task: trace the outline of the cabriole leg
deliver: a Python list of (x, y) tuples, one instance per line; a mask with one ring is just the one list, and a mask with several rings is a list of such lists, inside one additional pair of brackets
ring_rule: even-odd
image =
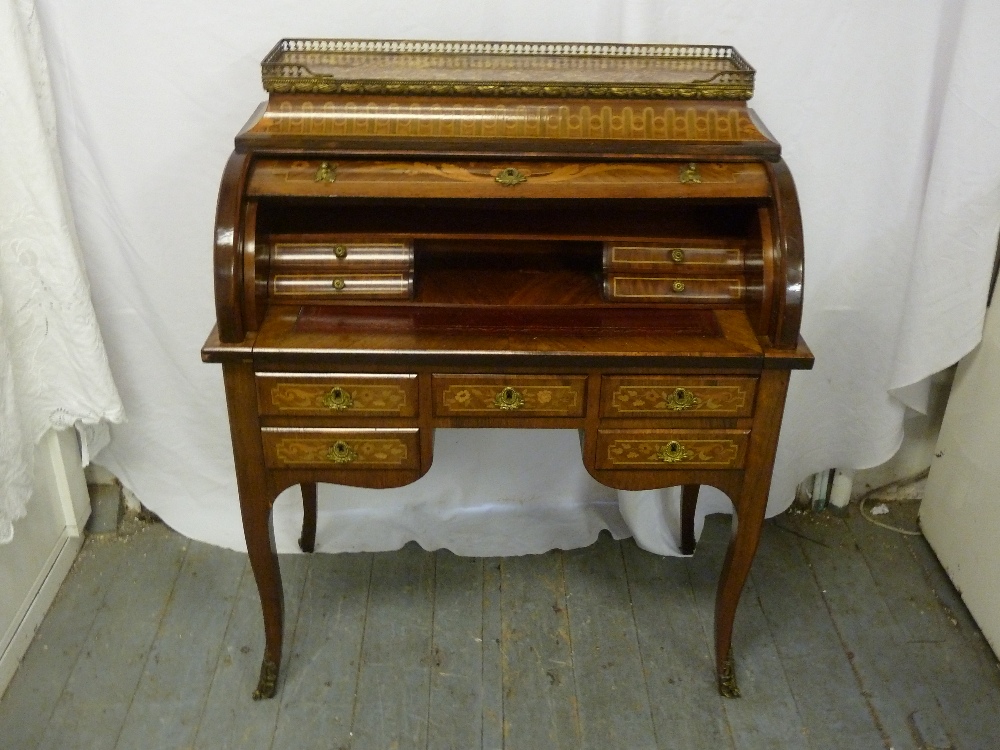
[(299, 541), (300, 548), (303, 552), (312, 553), (315, 548), (315, 543), (317, 516), (317, 486), (315, 482), (304, 482), (300, 484), (303, 504), (303, 518), (302, 531)]
[(272, 504), (274, 497), (265, 467), (259, 420), (257, 412), (254, 373), (250, 362), (224, 363), (223, 369), (236, 469), (241, 512), (250, 563), (260, 595), (265, 634), (265, 646), (259, 682), (252, 696), (256, 700), (273, 697), (276, 691), (282, 647), (283, 609), (282, 586), (272, 527)]
[(696, 545), (694, 531), (695, 514), (700, 485), (683, 485), (681, 503), (681, 551), (685, 556), (694, 554)]

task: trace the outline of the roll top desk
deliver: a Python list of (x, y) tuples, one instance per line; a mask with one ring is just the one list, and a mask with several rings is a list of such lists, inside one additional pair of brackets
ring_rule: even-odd
[(272, 502), (285, 487), (301, 485), (305, 513), (300, 546), (310, 552), (315, 542), (316, 482), (384, 489), (413, 483), (432, 465), (435, 427), (577, 428), (583, 464), (598, 482), (627, 491), (682, 486), (682, 548), (694, 552), (693, 519), (699, 485), (713, 485), (733, 499), (734, 528), (718, 586), (715, 621), (716, 679), (723, 695), (738, 695), (730, 646), (735, 610), (760, 537), (790, 369), (811, 367), (812, 357), (799, 335), (803, 276), (801, 216), (792, 179), (776, 143), (749, 108), (754, 71), (731, 47), (711, 47), (283, 40), (261, 65), (269, 97), (242, 131), (223, 174), (217, 209), (214, 262), (217, 325), (203, 348), (203, 359), (223, 366), (244, 531), (262, 605), (266, 642), (256, 699), (275, 695), (282, 642), (282, 585), (270, 527)]

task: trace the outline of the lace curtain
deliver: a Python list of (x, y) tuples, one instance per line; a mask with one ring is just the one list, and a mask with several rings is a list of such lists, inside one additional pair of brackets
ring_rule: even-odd
[(69, 210), (56, 139), (54, 106), (33, 0), (0, 0), (0, 543), (11, 541), (14, 521), (25, 514), (32, 490), (34, 445), (48, 429), (80, 428), (85, 460), (108, 441), (107, 422), (122, 422), (124, 412), (112, 379), (90, 297), (90, 291)]

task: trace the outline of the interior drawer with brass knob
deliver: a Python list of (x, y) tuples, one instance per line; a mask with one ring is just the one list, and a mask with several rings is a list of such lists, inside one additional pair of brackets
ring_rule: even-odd
[(316, 375), (293, 373), (258, 373), (256, 378), (260, 414), (274, 415), (343, 417), (347, 418), (368, 417), (413, 417), (418, 414), (417, 379), (416, 374), (382, 375), (335, 374)]
[(737, 242), (715, 246), (703, 246), (689, 242), (679, 241), (675, 242), (605, 242), (603, 249), (603, 266), (606, 272), (634, 272), (662, 274), (727, 272), (732, 273), (742, 273), (744, 265), (743, 249)]
[(745, 294), (745, 283), (743, 277), (714, 277), (658, 276), (623, 273), (613, 273), (605, 275), (604, 286), (604, 295), (607, 300), (635, 302), (649, 301), (679, 303), (718, 303), (737, 302), (743, 299)]
[(692, 417), (749, 417), (753, 411), (756, 379), (751, 377), (651, 376), (605, 376), (602, 380), (601, 417), (644, 418), (654, 416), (675, 418)]
[(608, 429), (598, 429), (596, 468), (601, 469), (662, 469), (666, 470), (694, 468), (701, 469), (738, 469), (743, 467), (749, 438), (749, 430), (637, 429), (624, 430)]
[(468, 375), (434, 375), (432, 380), (435, 416), (481, 416), (488, 415), (511, 416), (554, 416), (575, 417), (584, 416), (586, 376)]
[(419, 441), (419, 429), (413, 428), (265, 428), (262, 432), (265, 463), (268, 468), (324, 468), (344, 470), (363, 469), (418, 469), (420, 464)]
[(347, 299), (410, 299), (413, 295), (414, 250), (412, 241), (339, 239), (334, 238), (327, 242), (294, 242), (274, 241), (270, 249), (269, 272), (269, 293), (275, 300), (287, 300), (295, 298), (308, 298), (311, 302)]

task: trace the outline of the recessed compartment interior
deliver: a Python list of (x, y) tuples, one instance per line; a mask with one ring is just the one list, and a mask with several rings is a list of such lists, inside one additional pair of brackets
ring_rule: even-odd
[[(760, 201), (750, 199), (702, 201), (667, 199), (521, 201), (517, 199), (472, 200), (458, 199), (296, 199), (264, 197), (256, 205), (256, 235), (258, 273), (270, 278), (271, 295), (285, 304), (393, 305), (538, 308), (540, 316), (546, 309), (584, 307), (706, 306), (746, 308), (755, 326), (762, 321), (761, 300), (766, 297), (763, 259), (770, 218)], [(339, 275), (332, 250), (340, 243), (399, 243), (411, 247), (408, 288), (395, 296), (349, 292), (360, 288), (349, 274)], [(682, 248), (691, 264), (644, 269), (641, 263), (628, 266), (627, 280), (617, 282), (619, 288), (666, 289), (665, 294), (614, 298), (608, 292), (612, 271), (607, 266), (606, 249), (612, 243)], [(287, 282), (296, 272), (286, 248), (297, 245), (328, 245), (331, 252), (301, 254), (311, 259), (301, 272), (310, 276), (311, 290), (298, 298)], [(706, 264), (698, 248), (733, 248), (724, 265)], [(317, 257), (330, 257), (326, 292), (316, 295)], [(275, 247), (284, 248), (280, 280), (267, 266)], [(370, 267), (374, 287), (393, 270), (375, 263)], [(706, 296), (703, 289), (727, 289), (737, 283), (739, 294)], [(348, 268), (354, 275), (365, 270), (356, 263)], [(347, 292), (338, 295), (334, 285)]]

